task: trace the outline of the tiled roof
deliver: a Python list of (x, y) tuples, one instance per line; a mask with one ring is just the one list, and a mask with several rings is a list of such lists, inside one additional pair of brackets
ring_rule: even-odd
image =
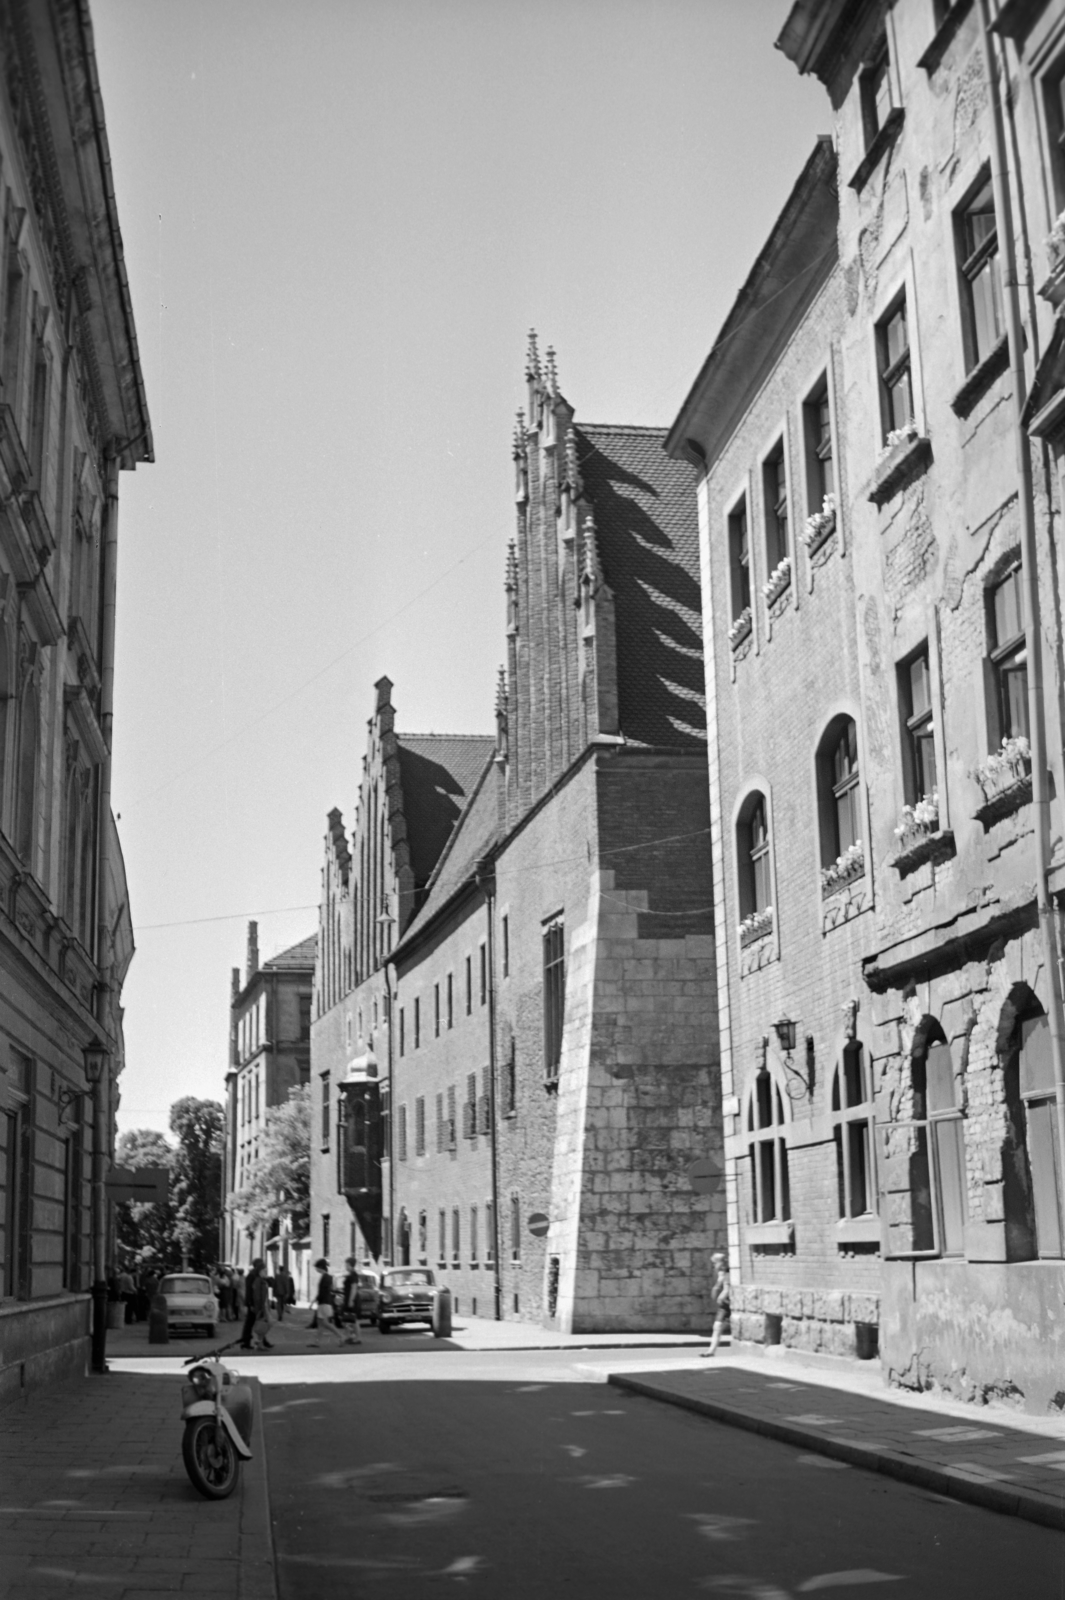
[(465, 805), (494, 749), (493, 737), (470, 735), (407, 734), (397, 733), (404, 811), (416, 886), (419, 890), (427, 884)]
[(263, 970), (276, 969), (313, 969), (315, 963), (318, 933), (314, 933), (291, 947), (262, 963)]
[(706, 744), (705, 683), (703, 670), (698, 535), (694, 471), (685, 463), (668, 458), (662, 449), (667, 429), (600, 425), (575, 426), (583, 490), (594, 510), (599, 555), (604, 575), (615, 596), (620, 729), (631, 742), (661, 746), (698, 746)]
[(400, 950), (472, 876), (477, 860), (488, 853), (499, 837), (499, 801), (496, 774), (492, 760), (483, 765), (479, 784), (472, 795), (437, 866), (426, 899), (395, 949)]

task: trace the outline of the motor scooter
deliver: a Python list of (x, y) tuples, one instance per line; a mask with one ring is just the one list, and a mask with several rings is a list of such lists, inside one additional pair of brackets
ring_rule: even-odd
[(239, 1481), (241, 1463), (252, 1458), (253, 1404), (250, 1386), (240, 1381), (239, 1374), (224, 1365), (220, 1358), (223, 1352), (240, 1342), (235, 1340), (203, 1357), (189, 1357), (183, 1364), (191, 1369), (182, 1388), (182, 1418), (184, 1425), (182, 1452), (185, 1468), (194, 1487), (208, 1499), (223, 1499), (232, 1494)]

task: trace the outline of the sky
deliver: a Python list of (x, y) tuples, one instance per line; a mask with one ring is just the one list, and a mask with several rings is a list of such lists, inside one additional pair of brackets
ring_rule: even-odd
[(247, 919), (257, 918), (262, 960), (315, 931), (326, 812), (339, 805), (350, 827), (375, 679), (389, 675), (401, 732), (492, 732), (496, 671), (504, 656), (503, 562), (514, 519), (511, 442), (530, 327), (556, 349), (561, 388), (583, 422), (669, 425), (818, 135), (830, 129), (828, 97), (773, 49), (790, 0), (301, 0), (92, 0), (96, 50), (157, 462), (121, 477), (113, 792), (130, 888), (137, 952), (123, 991), (126, 1051), (118, 1126), (166, 1129), (169, 1104), (184, 1094), (223, 1099), (231, 969), (244, 963)]

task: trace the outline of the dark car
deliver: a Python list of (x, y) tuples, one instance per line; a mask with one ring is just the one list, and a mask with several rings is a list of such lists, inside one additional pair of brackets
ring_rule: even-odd
[(431, 1269), (419, 1267), (388, 1268), (383, 1272), (379, 1291), (378, 1326), (382, 1333), (388, 1333), (393, 1326), (403, 1323), (422, 1322), (431, 1326), (436, 1289), (434, 1273)]
[(357, 1275), (357, 1281), (354, 1295), (356, 1314), (360, 1320), (376, 1324), (379, 1314), (380, 1292), (376, 1273), (361, 1270)]

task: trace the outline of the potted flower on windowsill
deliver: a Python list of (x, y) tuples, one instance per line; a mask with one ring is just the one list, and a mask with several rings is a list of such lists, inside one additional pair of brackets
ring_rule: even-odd
[(1065, 212), (1061, 212), (1057, 218), (1046, 240), (1046, 247), (1049, 270), (1049, 276), (1039, 289), (1039, 295), (1056, 307), (1065, 301)]
[(892, 862), (901, 877), (927, 862), (940, 863), (955, 854), (953, 832), (939, 828), (939, 797), (937, 791), (924, 796), (913, 805), (903, 806), (899, 822), (894, 831), (899, 845)]
[(802, 538), (808, 553), (812, 555), (825, 543), (834, 531), (836, 526), (836, 496), (830, 492), (824, 496), (821, 510), (810, 514), (803, 525)]
[(768, 936), (773, 930), (773, 906), (767, 906), (761, 910), (750, 913), (739, 923), (740, 946), (746, 947)]
[(728, 631), (729, 643), (732, 649), (736, 649), (751, 632), (752, 626), (752, 615), (751, 608), (748, 604), (734, 620)]
[(1024, 736), (1004, 737), (999, 750), (989, 754), (970, 774), (978, 784), (984, 797), (984, 803), (973, 815), (987, 827), (1031, 801), (1032, 793), (1030, 744)]
[(865, 868), (864, 849), (862, 841), (855, 841), (830, 865), (822, 868), (821, 873), (822, 897), (828, 898), (841, 890), (856, 879), (864, 875)]
[(789, 555), (785, 555), (773, 570), (768, 579), (762, 586), (766, 603), (770, 606), (784, 593), (791, 583), (791, 559)]

